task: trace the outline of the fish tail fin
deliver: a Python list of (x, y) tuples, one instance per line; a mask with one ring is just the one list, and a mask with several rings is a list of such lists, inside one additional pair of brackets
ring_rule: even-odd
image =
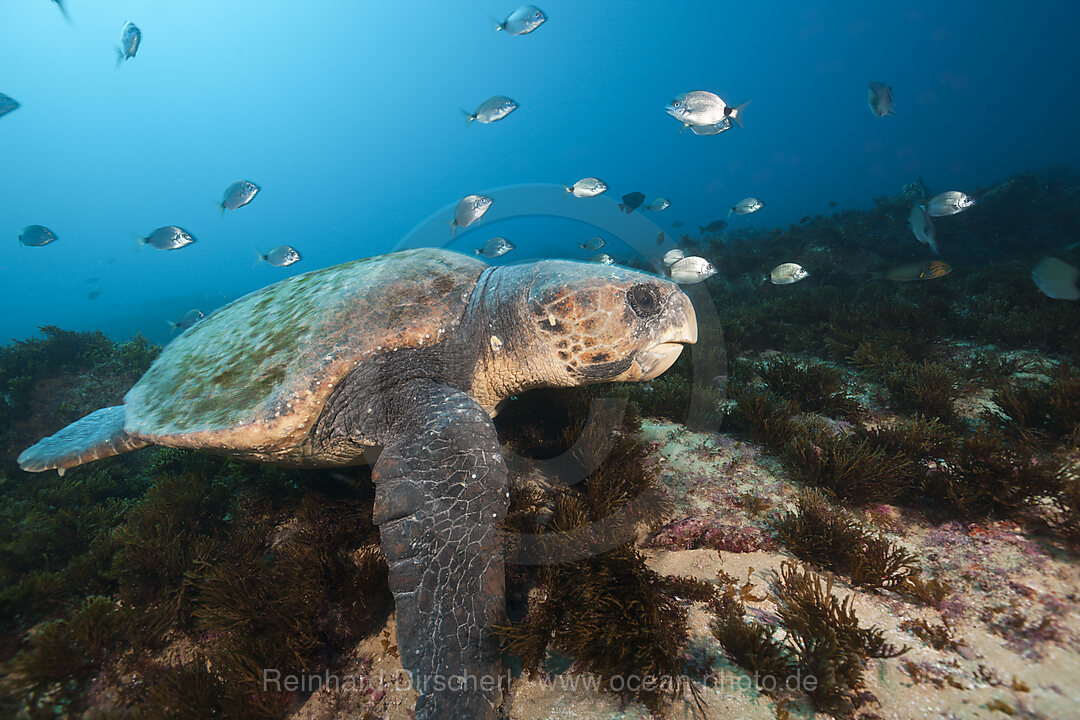
[(145, 237), (132, 233), (132, 235), (136, 241), (136, 250), (149, 243), (149, 238)]
[(565, 193), (568, 193), (566, 194), (573, 192), (573, 188), (569, 186), (564, 186)]
[(474, 247), (473, 246), (474, 254), (477, 255), (481, 255), (482, 253), (481, 249)]
[(742, 119), (742, 114), (745, 108), (751, 101), (749, 100), (732, 109), (731, 107), (730, 115), (731, 119), (735, 121), (740, 128), (744, 127)]
[(150, 445), (145, 441), (130, 435), (124, 429), (125, 411), (122, 405), (98, 410), (67, 426), (51, 436), (44, 438), (20, 454), (17, 461), (24, 471), (35, 472), (57, 469), (62, 476), (65, 469), (95, 460), (129, 452)]
[(178, 322), (170, 321), (166, 321), (166, 322), (170, 327), (171, 331), (176, 331), (180, 326)]
[(454, 219), (446, 221), (448, 226), (450, 226), (452, 233), (452, 238), (456, 237), (456, 233), (457, 225)]
[(873, 271), (869, 273), (868, 280), (880, 280), (885, 278), (885, 273), (880, 271)]
[(257, 266), (263, 262), (267, 261), (267, 255), (263, 254), (257, 249), (254, 250), (256, 256), (256, 260), (253, 265), (253, 267)]
[(117, 59), (116, 60), (115, 67), (118, 69), (121, 65), (124, 59), (123, 50), (119, 47), (117, 47), (116, 50)]
[(465, 119), (466, 126), (469, 126), (472, 122), (476, 120), (476, 114), (469, 112), (461, 108), (460, 112), (464, 115)]
[(729, 211), (727, 217), (730, 218), (734, 211), (734, 207), (730, 208), (729, 207)]
[(581, 249), (585, 249), (586, 248), (586, 244), (584, 243), (577, 243)]
[(223, 218), (224, 213), (225, 211), (225, 207), (224, 202), (214, 202), (215, 206), (218, 208), (219, 214), (219, 219)]
[(493, 17), (489, 16), (489, 19), (492, 23), (494, 28), (494, 32), (504, 31), (506, 27), (505, 22), (501, 22), (497, 20)]
[(699, 226), (699, 234), (704, 235), (706, 230), (706, 228), (702, 226)]

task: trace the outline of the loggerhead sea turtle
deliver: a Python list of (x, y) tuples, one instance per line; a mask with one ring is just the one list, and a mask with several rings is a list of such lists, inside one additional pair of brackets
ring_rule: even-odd
[(508, 505), (507, 473), (491, 419), (501, 401), (528, 388), (653, 379), (671, 366), (686, 343), (696, 342), (696, 318), (690, 299), (671, 281), (625, 269), (556, 259), (494, 268), (475, 258), (439, 249), (418, 249), (364, 259), (288, 278), (238, 299), (195, 324), (168, 345), (119, 406), (100, 409), (23, 451), (18, 462), (27, 471), (66, 468), (151, 445), (191, 448), (272, 464), (317, 467), (360, 465), (382, 448), (373, 468), (376, 497), (374, 513), (396, 600), (399, 655), (420, 693), (415, 716), (420, 719), (471, 720), (494, 717), (499, 699), (499, 658), (488, 624), (504, 612), (504, 562), (497, 529)]

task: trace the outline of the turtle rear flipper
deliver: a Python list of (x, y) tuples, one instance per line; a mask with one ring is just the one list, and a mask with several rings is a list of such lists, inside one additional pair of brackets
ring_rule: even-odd
[(380, 526), (381, 545), (390, 569), (389, 584), (395, 598), (397, 613), (397, 637), (401, 660), (420, 696), (416, 708), (416, 720), (487, 720), (495, 717), (500, 695), (500, 653), (489, 626), (505, 616), (504, 558), (498, 526), (507, 509), (507, 475), (492, 421), (476, 401), (454, 388), (418, 381), (402, 388), (392, 404), (406, 410), (395, 422), (372, 473), (376, 488), (375, 522)]
[(23, 470), (35, 472), (57, 468), (62, 475), (65, 469), (95, 460), (132, 451), (146, 446), (150, 443), (130, 435), (124, 430), (125, 414), (124, 405), (100, 409), (65, 427), (55, 434), (45, 438), (21, 453), (18, 458), (18, 463)]

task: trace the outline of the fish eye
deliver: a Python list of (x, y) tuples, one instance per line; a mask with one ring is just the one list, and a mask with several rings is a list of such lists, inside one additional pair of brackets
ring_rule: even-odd
[(652, 284), (639, 284), (630, 288), (627, 292), (627, 298), (631, 307), (638, 316), (644, 318), (649, 318), (659, 314), (661, 307), (661, 299), (658, 290)]
[(675, 101), (672, 106), (676, 108), (681, 107), (681, 101)]

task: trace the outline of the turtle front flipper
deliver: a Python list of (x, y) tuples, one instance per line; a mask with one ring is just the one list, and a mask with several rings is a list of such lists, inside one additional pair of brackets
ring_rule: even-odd
[(507, 508), (507, 474), (492, 421), (475, 400), (458, 390), (434, 383), (416, 382), (399, 389), (390, 404), (403, 412), (395, 420), (372, 474), (376, 487), (375, 521), (380, 527), (381, 545), (390, 569), (389, 581), (397, 608), (397, 638), (401, 660), (420, 696), (416, 710), (416, 720), (484, 720), (495, 717), (500, 695), (500, 664), (497, 643), (489, 627), (505, 615), (504, 562), (499, 526)]
[(125, 409), (122, 405), (100, 409), (63, 428), (55, 434), (45, 438), (21, 453), (17, 460), (23, 470), (34, 472), (57, 468), (62, 475), (65, 469), (95, 460), (120, 454), (146, 447), (149, 443), (126, 432), (124, 428)]

